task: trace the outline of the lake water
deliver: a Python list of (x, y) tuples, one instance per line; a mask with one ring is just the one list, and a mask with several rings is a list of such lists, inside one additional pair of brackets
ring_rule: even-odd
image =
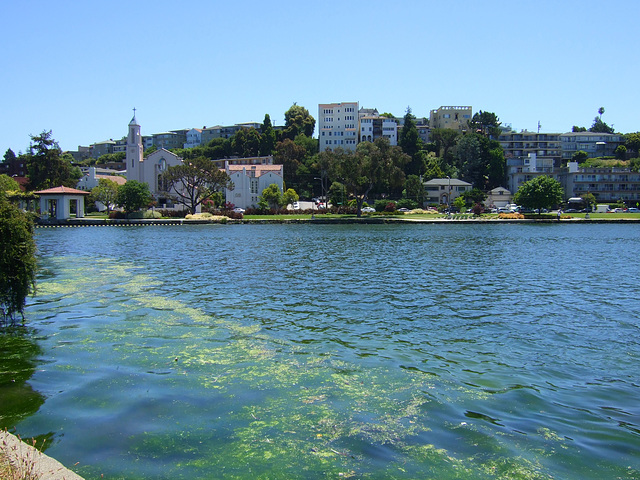
[(638, 279), (639, 226), (631, 225), (447, 225), (223, 225), (37, 229), (37, 239), (41, 260), (37, 295), (30, 299), (26, 314), (30, 335), (6, 335), (1, 339), (0, 412), (1, 426), (17, 426), (18, 434), (47, 439), (47, 452), (85, 477), (177, 479), (218, 478), (432, 478), (443, 479), (512, 478), (640, 478), (640, 309)]

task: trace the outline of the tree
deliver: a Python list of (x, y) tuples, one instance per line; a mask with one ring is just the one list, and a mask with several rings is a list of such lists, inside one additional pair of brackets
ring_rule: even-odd
[(501, 131), (500, 127), (501, 123), (495, 113), (491, 112), (484, 112), (481, 110), (472, 116), (469, 126), (471, 131), (491, 138), (496, 138), (500, 135)]
[(283, 199), (282, 192), (280, 188), (277, 184), (271, 184), (265, 188), (259, 198), (259, 204), (260, 208), (265, 208), (278, 209), (283, 203)]
[(456, 144), (461, 134), (459, 131), (452, 129), (432, 129), (430, 136), (436, 146), (436, 154), (445, 160), (449, 158), (449, 154), (451, 150)]
[(3, 159), (4, 163), (6, 163), (8, 164), (15, 160), (17, 158), (15, 154), (11, 148), (9, 148), (5, 153)]
[(466, 202), (464, 198), (465, 197), (459, 196), (455, 198), (453, 202), (454, 207), (455, 207), (460, 211), (466, 206)]
[(574, 153), (571, 158), (572, 162), (582, 163), (588, 159), (588, 153), (584, 151), (580, 150)]
[(63, 156), (58, 144), (52, 137), (52, 131), (44, 131), (39, 135), (31, 135), (30, 153), (25, 156), (27, 167), (29, 182), (29, 186), (31, 190), (38, 190), (61, 186), (71, 187), (75, 187), (82, 174), (78, 168), (73, 168), (71, 163), (72, 159), (69, 155)]
[(626, 146), (624, 145), (619, 145), (617, 146), (614, 152), (616, 159), (622, 160), (626, 160), (627, 150)]
[(347, 192), (345, 186), (341, 183), (336, 181), (331, 184), (328, 191), (329, 202), (333, 205), (344, 205), (347, 199)]
[(422, 175), (424, 168), (424, 164), (421, 157), (418, 154), (422, 147), (422, 141), (419, 135), (415, 121), (415, 117), (412, 113), (411, 108), (407, 107), (406, 113), (404, 117), (404, 123), (400, 131), (398, 140), (398, 144), (401, 148), (403, 152), (411, 157), (411, 159), (405, 170), (405, 174)]
[(464, 198), (467, 205), (482, 204), (486, 199), (488, 195), (481, 190), (477, 188), (473, 188), (462, 193), (460, 197)]
[(20, 191), (20, 187), (18, 183), (11, 177), (5, 174), (0, 174), (0, 196), (8, 192), (13, 192)]
[(419, 176), (415, 175), (408, 175), (406, 179), (404, 187), (405, 191), (406, 198), (413, 200), (419, 205), (422, 206), (424, 202), (425, 194), (425, 189), (424, 185)]
[(267, 156), (272, 155), (275, 149), (276, 143), (276, 135), (273, 129), (269, 114), (265, 114), (262, 126), (261, 125), (260, 148), (259, 156)]
[(437, 157), (435, 153), (429, 152), (426, 157), (425, 164), (425, 173), (423, 176), (423, 180), (428, 181), (435, 178), (443, 178), (445, 175), (442, 163), (442, 159)]
[(587, 209), (589, 210), (590, 209), (592, 205), (596, 205), (597, 201), (595, 196), (592, 193), (588, 192), (580, 196), (583, 200)]
[(481, 135), (471, 133), (463, 136), (458, 143), (457, 148), (457, 153), (458, 163), (463, 179), (471, 183), (476, 187), (485, 190), (489, 190), (503, 184), (505, 176), (506, 166), (506, 162), (503, 149), (497, 141), (489, 139)]
[(628, 151), (633, 151), (637, 155), (640, 151), (640, 132), (636, 132), (634, 133), (624, 134), (625, 145)]
[(185, 206), (193, 215), (199, 205), (211, 198), (214, 193), (225, 188), (232, 190), (234, 186), (226, 172), (218, 169), (214, 161), (202, 156), (187, 160), (183, 159), (183, 164), (169, 167), (162, 175), (165, 191), (172, 195), (176, 202)]
[(151, 201), (151, 195), (147, 184), (133, 180), (129, 180), (123, 185), (118, 188), (118, 194), (116, 203), (128, 213), (134, 212), (148, 205)]
[(104, 178), (98, 180), (98, 185), (91, 190), (91, 200), (102, 203), (107, 208), (107, 215), (110, 211), (112, 206), (117, 203), (119, 185), (115, 181)]
[(283, 134), (285, 138), (294, 140), (298, 134), (304, 133), (308, 137), (312, 137), (315, 127), (315, 120), (309, 113), (307, 109), (294, 103), (285, 114), (285, 126)]
[(404, 181), (403, 167), (411, 158), (396, 146), (390, 146), (388, 139), (381, 137), (372, 142), (365, 142), (358, 144), (355, 152), (344, 152), (341, 148), (333, 152), (324, 152), (331, 156), (332, 174), (337, 180), (344, 184), (349, 194), (353, 196), (356, 201), (357, 216), (361, 216), (363, 203), (372, 189), (377, 186), (386, 189), (394, 188), (402, 185)]
[(295, 184), (297, 187), (297, 172), (306, 154), (305, 148), (288, 138), (286, 138), (282, 141), (277, 143), (274, 155), (274, 159), (275, 163), (283, 165), (284, 184), (288, 186)]
[(299, 200), (299, 196), (295, 190), (291, 188), (289, 188), (283, 193), (282, 200), (282, 205), (288, 206), (298, 201)]
[(564, 193), (562, 186), (558, 181), (545, 175), (541, 175), (533, 179), (522, 184), (514, 196), (514, 202), (526, 208), (536, 209), (540, 212), (542, 209), (551, 207), (562, 202)]
[(602, 117), (602, 116), (605, 111), (604, 107), (600, 107), (598, 110), (599, 116), (601, 121)]
[(595, 117), (594, 122), (592, 126), (589, 130), (590, 132), (599, 133), (607, 133), (611, 134), (615, 133), (615, 130), (604, 122), (598, 117)]
[(576, 126), (574, 125), (572, 128), (572, 132), (585, 132), (587, 131), (586, 127), (582, 127)]
[(23, 316), (26, 298), (35, 288), (36, 260), (35, 254), (36, 248), (33, 236), (33, 225), (29, 218), (16, 206), (6, 199), (4, 191), (0, 195), (0, 308), (2, 316), (2, 323), (9, 321), (14, 322), (17, 314)]

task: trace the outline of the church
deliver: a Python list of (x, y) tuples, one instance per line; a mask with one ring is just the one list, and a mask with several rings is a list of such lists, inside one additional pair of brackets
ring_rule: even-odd
[(161, 175), (168, 167), (182, 164), (182, 158), (163, 148), (161, 148), (150, 154), (145, 158), (143, 155), (143, 142), (140, 125), (137, 122), (134, 108), (134, 115), (129, 124), (128, 131), (126, 153), (126, 163), (127, 181), (134, 180), (148, 185), (151, 195), (156, 202), (159, 208), (172, 208), (174, 204), (167, 191), (164, 190)]

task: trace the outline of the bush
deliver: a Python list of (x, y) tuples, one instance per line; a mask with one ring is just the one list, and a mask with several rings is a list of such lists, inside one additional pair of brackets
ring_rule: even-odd
[(184, 210), (164, 209), (159, 209), (161, 210), (156, 210), (157, 213), (160, 213), (163, 218), (185, 218), (188, 212), (188, 210)]
[(124, 219), (127, 217), (126, 216), (125, 212), (121, 211), (110, 211), (108, 217), (110, 219)]
[(399, 209), (400, 208), (406, 208), (410, 210), (413, 210), (418, 208), (419, 206), (417, 202), (413, 200), (405, 198), (403, 198), (396, 203), (396, 207)]

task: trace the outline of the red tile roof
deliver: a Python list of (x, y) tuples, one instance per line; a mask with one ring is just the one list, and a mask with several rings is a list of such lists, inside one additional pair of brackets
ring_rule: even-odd
[(77, 195), (79, 194), (83, 195), (87, 195), (91, 194), (88, 192), (71, 188), (62, 186), (58, 187), (48, 189), (35, 192), (33, 193), (38, 194), (60, 194)]

